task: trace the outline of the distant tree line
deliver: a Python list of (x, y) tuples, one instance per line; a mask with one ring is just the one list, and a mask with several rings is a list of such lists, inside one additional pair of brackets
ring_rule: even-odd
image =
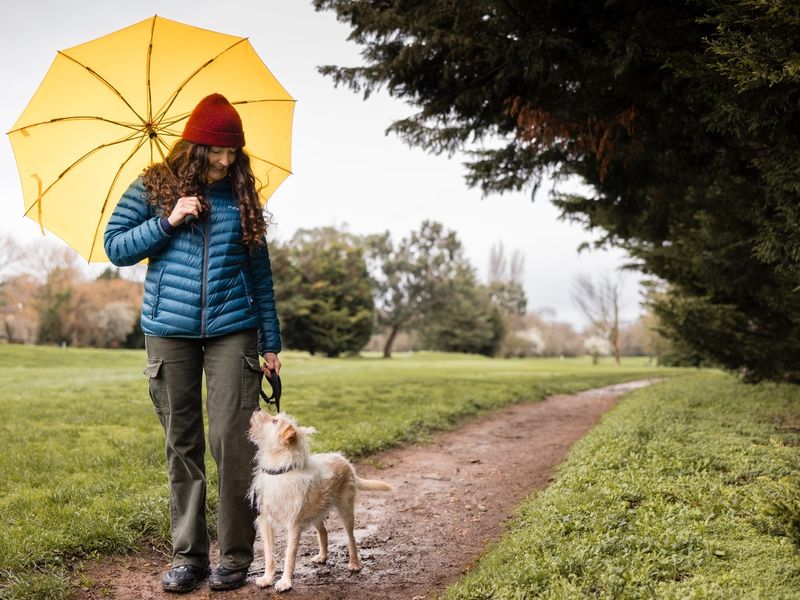
[(418, 336), (419, 346), (426, 349), (494, 355), (498, 352), (506, 327), (501, 307), (493, 300), (488, 287), (478, 282), (474, 269), (464, 256), (462, 246), (455, 233), (447, 231), (438, 223), (424, 222), (419, 229), (395, 244), (388, 233), (361, 238), (331, 227), (298, 231), (287, 243), (271, 245), (274, 280), (286, 347), (331, 355), (359, 352), (369, 342), (374, 330), (386, 329), (383, 355), (389, 358), (398, 333), (414, 331)]
[[(285, 348), (332, 356), (356, 353), (370, 346), (389, 358), (394, 350), (436, 350), (509, 357), (540, 355), (575, 356), (587, 353), (584, 336), (569, 324), (554, 322), (548, 313), (530, 314), (522, 282), (524, 258), (518, 250), (508, 256), (501, 242), (492, 247), (487, 283), (480, 282), (455, 233), (434, 222), (426, 222), (397, 242), (387, 233), (360, 237), (332, 227), (299, 230), (291, 239), (269, 245)], [(103, 347), (143, 348), (144, 338), (139, 323), (143, 266), (134, 267), (134, 276), (110, 266), (96, 277), (87, 277), (71, 250), (37, 243), (24, 248), (9, 238), (0, 238), (5, 263), (0, 264), (0, 341)], [(626, 328), (622, 347), (623, 354), (652, 354), (651, 333), (636, 334), (637, 323)], [(607, 337), (601, 329), (591, 331)]]
[(142, 348), (144, 340), (139, 323), (139, 312), (143, 288), (141, 283), (122, 278), (117, 268), (109, 267), (94, 279), (87, 278), (78, 264), (77, 254), (66, 248), (57, 248), (44, 243), (34, 244), (24, 248), (9, 238), (1, 238), (0, 243), (4, 258), (15, 257), (0, 264), (0, 340), (15, 343), (65, 344), (78, 346)]
[(621, 245), (658, 287), (650, 297), (662, 332), (672, 340), (675, 358), (694, 364), (712, 362), (740, 372), (746, 380), (800, 381), (800, 75), (800, 4), (795, 0), (707, 0), (647, 2), (508, 0), (409, 0), (401, 2), (366, 0), (313, 0), (318, 10), (331, 10), (352, 28), (350, 39), (362, 46), (363, 66), (324, 66), (323, 73), (365, 95), (381, 88), (413, 105), (418, 112), (389, 126), (409, 143), (433, 152), (470, 151), (466, 181), (488, 193), (537, 187), (547, 175), (560, 180), (577, 177), (592, 188), (588, 194), (553, 193), (563, 216), (601, 234), (596, 243)]

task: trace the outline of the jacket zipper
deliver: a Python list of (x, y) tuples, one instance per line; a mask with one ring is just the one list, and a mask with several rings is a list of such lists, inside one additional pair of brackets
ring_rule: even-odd
[(210, 211), (211, 207), (209, 201), (209, 212), (204, 224), (204, 244), (202, 270), (201, 295), (201, 337), (206, 337), (207, 321), (207, 282), (208, 266), (209, 244), (210, 222), (211, 218)]

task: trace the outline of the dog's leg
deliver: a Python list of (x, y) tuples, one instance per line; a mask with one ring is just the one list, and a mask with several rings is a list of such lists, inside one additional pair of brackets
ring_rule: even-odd
[(265, 516), (259, 515), (257, 519), (258, 526), (264, 549), (264, 575), (257, 578), (255, 582), (258, 588), (263, 588), (267, 587), (273, 583), (275, 572), (274, 549), (274, 530), (271, 523), (268, 522)]
[(354, 511), (355, 495), (354, 493), (342, 498), (337, 507), (338, 511), (343, 521), (348, 537), (348, 546), (349, 558), (348, 569), (353, 572), (361, 570), (361, 565), (354, 535)]
[(284, 569), (281, 579), (275, 585), (275, 590), (281, 592), (289, 590), (292, 586), (292, 577), (295, 565), (296, 558), (301, 530), (297, 523), (291, 523), (288, 527), (288, 536), (285, 560)]
[(328, 555), (328, 533), (325, 527), (324, 520), (320, 519), (315, 525), (318, 534), (319, 550), (319, 554), (312, 559), (313, 563), (322, 564), (326, 562)]

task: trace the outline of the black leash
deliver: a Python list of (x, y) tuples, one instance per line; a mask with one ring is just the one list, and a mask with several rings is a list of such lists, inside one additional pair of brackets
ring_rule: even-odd
[(265, 374), (265, 378), (272, 388), (272, 394), (268, 397), (263, 388), (259, 390), (260, 396), (266, 404), (268, 413), (271, 406), (275, 406), (275, 414), (280, 413), (280, 401), (282, 389), (279, 374), (273, 370), (269, 370), (269, 374)]

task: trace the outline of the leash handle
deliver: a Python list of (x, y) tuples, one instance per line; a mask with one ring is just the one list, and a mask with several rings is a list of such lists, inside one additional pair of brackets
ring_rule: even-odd
[(268, 397), (263, 388), (259, 390), (260, 397), (263, 399), (267, 406), (267, 410), (269, 411), (271, 405), (275, 407), (276, 414), (280, 412), (280, 401), (282, 390), (281, 381), (278, 373), (274, 370), (270, 369), (268, 374), (264, 375), (272, 389), (272, 394)]

